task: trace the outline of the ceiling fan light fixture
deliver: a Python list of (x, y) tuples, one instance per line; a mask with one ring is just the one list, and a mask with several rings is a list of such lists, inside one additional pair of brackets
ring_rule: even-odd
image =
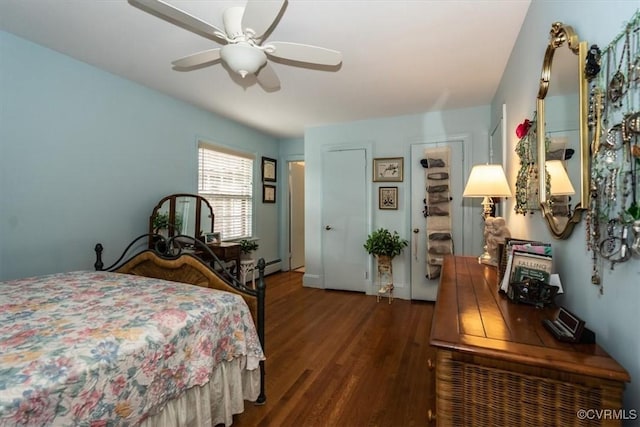
[(225, 67), (244, 78), (249, 74), (255, 75), (257, 83), (268, 92), (280, 89), (280, 81), (267, 59), (281, 59), (283, 64), (297, 66), (305, 64), (333, 67), (337, 71), (342, 59), (341, 52), (316, 46), (289, 42), (272, 42), (263, 46), (264, 40), (268, 37), (273, 28), (279, 22), (288, 0), (245, 0), (245, 6), (236, 6), (225, 9), (223, 17), (224, 30), (167, 3), (168, 0), (128, 0), (133, 6), (173, 24), (224, 45), (220, 48), (210, 49), (189, 55), (172, 62), (174, 69), (178, 71), (190, 71), (222, 62)]
[(254, 74), (266, 63), (267, 59), (266, 55), (261, 49), (245, 44), (229, 44), (222, 47), (221, 52), (221, 58), (232, 70), (244, 78), (248, 74)]

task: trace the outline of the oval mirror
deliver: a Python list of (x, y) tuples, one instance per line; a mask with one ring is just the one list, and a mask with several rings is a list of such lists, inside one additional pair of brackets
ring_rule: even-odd
[(587, 119), (587, 83), (583, 69), (586, 57), (587, 45), (586, 41), (580, 42), (572, 27), (557, 22), (552, 25), (550, 33), (550, 40), (545, 53), (537, 102), (537, 130), (539, 185), (540, 204), (544, 218), (553, 237), (557, 239), (567, 239), (580, 221), (588, 203), (589, 179), (589, 158)]

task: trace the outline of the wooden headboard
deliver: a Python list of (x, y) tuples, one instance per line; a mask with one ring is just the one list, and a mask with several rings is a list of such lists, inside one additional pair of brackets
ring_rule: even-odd
[(191, 284), (207, 288), (216, 289), (233, 293), (240, 294), (248, 305), (257, 328), (258, 310), (258, 299), (257, 292), (252, 292), (248, 289), (241, 289), (224, 280), (213, 270), (196, 257), (189, 254), (183, 254), (176, 258), (164, 258), (160, 256), (154, 250), (145, 250), (112, 271), (116, 272)]

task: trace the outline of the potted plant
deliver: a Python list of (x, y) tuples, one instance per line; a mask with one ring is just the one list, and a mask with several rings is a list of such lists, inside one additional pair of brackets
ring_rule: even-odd
[(251, 257), (251, 253), (256, 250), (257, 250), (259, 246), (257, 242), (252, 240), (242, 239), (244, 240), (239, 241), (240, 246), (241, 256), (244, 259), (250, 259)]
[(390, 261), (396, 256), (402, 253), (403, 249), (408, 245), (408, 241), (406, 239), (402, 239), (395, 230), (392, 234), (388, 229), (381, 228), (371, 233), (368, 237), (364, 245), (364, 247), (368, 253), (377, 257), (380, 263), (380, 257), (387, 257)]
[(374, 255), (377, 261), (378, 277), (379, 282), (378, 297), (379, 302), (381, 294), (389, 294), (389, 304), (392, 300), (392, 292), (394, 288), (392, 274), (392, 261), (395, 256), (399, 255), (408, 244), (407, 239), (402, 239), (395, 230), (392, 234), (388, 229), (381, 228), (371, 233), (368, 237), (364, 246), (368, 253)]

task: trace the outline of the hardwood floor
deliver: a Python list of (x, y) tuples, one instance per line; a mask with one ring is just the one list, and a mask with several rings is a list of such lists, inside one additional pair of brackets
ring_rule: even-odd
[(428, 345), (433, 309), (433, 303), (410, 302), (396, 299), (390, 306), (386, 299), (376, 303), (376, 297), (357, 293), (306, 288), (302, 287), (302, 273), (286, 272), (267, 277), (266, 336), (266, 404), (261, 406), (245, 403), (245, 413), (234, 416), (234, 427), (260, 426), (428, 426), (427, 412), (433, 397), (432, 371), (428, 370), (427, 359), (435, 360), (435, 350)]

